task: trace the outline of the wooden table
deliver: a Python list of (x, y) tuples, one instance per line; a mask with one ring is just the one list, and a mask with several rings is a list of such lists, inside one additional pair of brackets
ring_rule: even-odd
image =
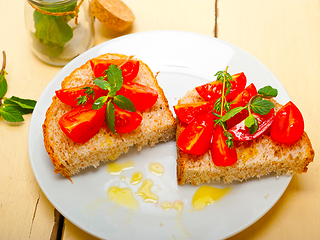
[[(115, 32), (102, 25), (99, 21), (95, 22), (95, 45), (125, 34), (153, 30), (181, 30), (199, 33), (218, 38), (231, 43), (250, 53), (264, 64), (274, 73), (284, 86), (292, 99), (303, 113), (307, 131), (312, 142), (316, 153), (320, 152), (320, 126), (319, 122), (320, 110), (320, 79), (320, 2), (315, 0), (264, 0), (260, 1), (248, 0), (164, 0), (160, 1), (144, 0), (124, 0), (137, 17), (132, 28), (123, 33)], [(28, 131), (31, 115), (26, 115), (24, 124), (11, 126), (0, 118), (0, 239), (61, 239), (67, 240), (76, 239), (96, 239), (75, 226), (67, 220), (62, 221), (63, 231), (59, 232), (59, 219), (63, 220), (41, 191), (33, 175), (28, 155)], [(310, 164), (308, 174), (294, 175), (283, 196), (267, 214), (251, 226), (229, 239), (320, 239), (320, 176), (319, 172), (320, 162), (316, 154), (314, 163)], [(37, 59), (31, 52), (27, 39), (24, 23), (24, 0), (0, 0), (0, 18), (1, 26), (0, 51), (6, 50), (7, 56), (7, 77), (9, 88), (6, 96), (16, 96), (37, 100), (46, 86), (61, 68), (47, 65)]]

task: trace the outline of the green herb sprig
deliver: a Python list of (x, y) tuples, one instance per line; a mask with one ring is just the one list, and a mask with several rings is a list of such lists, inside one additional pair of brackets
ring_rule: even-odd
[[(231, 118), (245, 109), (247, 109), (249, 113), (248, 117), (245, 120), (245, 124), (249, 129), (249, 133), (252, 135), (258, 130), (259, 124), (257, 120), (252, 113), (253, 112), (261, 115), (265, 115), (269, 113), (274, 106), (274, 105), (271, 101), (267, 100), (271, 98), (276, 97), (278, 93), (277, 89), (272, 88), (271, 86), (267, 86), (260, 89), (259, 90), (257, 95), (252, 97), (247, 105), (243, 107), (237, 107), (230, 110), (231, 107), (229, 102), (226, 100), (226, 96), (228, 95), (231, 90), (231, 81), (233, 81), (232, 76), (227, 72), (228, 66), (225, 71), (218, 71), (215, 75), (218, 81), (222, 82), (223, 84), (222, 94), (220, 98), (216, 100), (212, 113), (218, 118), (215, 122), (215, 125), (219, 124), (222, 126), (224, 135), (226, 136), (226, 143), (229, 148), (233, 148), (233, 137), (231, 133), (227, 131), (227, 126), (226, 122)], [(220, 111), (220, 114), (216, 113)]]
[(6, 65), (6, 55), (4, 51), (3, 52), (3, 62), (2, 67), (0, 73), (0, 116), (2, 116), (6, 121), (11, 122), (23, 122), (24, 120), (23, 115), (32, 113), (36, 104), (36, 100), (24, 99), (13, 96), (9, 98), (4, 97), (7, 92), (8, 86), (7, 81), (5, 77), (7, 73), (5, 69)]
[(237, 107), (229, 111), (218, 120), (219, 122), (224, 123), (231, 118), (242, 111), (242, 110), (247, 109), (249, 114), (247, 118), (245, 120), (245, 124), (249, 129), (249, 133), (252, 135), (257, 131), (258, 127), (258, 122), (256, 118), (252, 115), (252, 112), (254, 112), (261, 115), (265, 115), (269, 113), (274, 107), (274, 105), (270, 100), (266, 100), (271, 98), (276, 97), (278, 93), (277, 89), (275, 89), (270, 86), (266, 86), (258, 90), (258, 94), (252, 97), (247, 105), (243, 107)]
[(218, 81), (222, 82), (223, 84), (222, 94), (220, 98), (217, 99), (214, 106), (214, 110), (215, 110), (218, 112), (222, 111), (221, 112), (221, 116), (223, 110), (228, 111), (229, 111), (230, 107), (230, 103), (226, 100), (226, 96), (230, 93), (231, 89), (231, 81), (233, 81), (232, 76), (227, 72), (228, 68), (228, 65), (225, 70), (226, 71), (219, 71), (213, 76), (216, 76)]
[[(60, 16), (48, 15), (35, 10), (33, 14), (34, 21), (34, 25), (36, 30), (34, 35), (40, 42), (43, 46), (46, 52), (50, 56), (55, 57), (59, 57), (63, 50), (65, 44), (70, 41), (73, 37), (73, 29), (69, 26), (68, 22), (75, 17), (73, 13), (65, 16)], [(64, 7), (58, 8), (53, 10), (49, 8), (42, 9), (49, 12), (65, 12), (74, 11), (77, 4), (76, 2)]]
[[(93, 104), (92, 109), (101, 109), (106, 103), (106, 115), (105, 120), (106, 124), (111, 131), (115, 134), (117, 134), (115, 130), (115, 108), (114, 104), (120, 108), (132, 112), (136, 112), (136, 109), (133, 103), (126, 97), (121, 95), (117, 95), (117, 90), (118, 92), (121, 88), (123, 84), (122, 70), (117, 66), (112, 63), (105, 72), (104, 76), (98, 78), (94, 78), (93, 83), (97, 86), (104, 90), (108, 90), (108, 94), (106, 96), (102, 96), (95, 100)], [(86, 87), (86, 92), (85, 90), (86, 95), (78, 98), (78, 105), (85, 104), (89, 96), (92, 94), (94, 99), (94, 94), (93, 87)], [(106, 75), (108, 80), (104, 80)]]

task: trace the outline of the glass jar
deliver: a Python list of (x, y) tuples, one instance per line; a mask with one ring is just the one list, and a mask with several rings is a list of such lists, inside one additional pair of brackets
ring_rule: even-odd
[(38, 58), (47, 63), (53, 65), (62, 66), (66, 64), (71, 60), (92, 47), (94, 43), (94, 20), (89, 7), (89, 2), (86, 0), (26, 0), (25, 7), (25, 22), (28, 36), (32, 51)]

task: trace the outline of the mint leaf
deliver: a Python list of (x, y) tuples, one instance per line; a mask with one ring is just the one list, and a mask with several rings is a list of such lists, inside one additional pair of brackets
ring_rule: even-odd
[(34, 23), (36, 30), (35, 35), (40, 41), (44, 47), (46, 51), (49, 56), (58, 57), (62, 53), (65, 43), (71, 40), (73, 36), (73, 32), (72, 28), (68, 25), (66, 16), (54, 16), (43, 14), (35, 10), (33, 16), (34, 14)]
[(11, 122), (23, 122), (24, 120), (21, 114), (18, 110), (13, 107), (7, 106), (8, 107), (4, 107), (0, 108), (0, 114), (6, 121)]
[(261, 99), (262, 98), (257, 98), (256, 100), (252, 102), (251, 107), (253, 112), (254, 112), (261, 115), (265, 115), (269, 113), (272, 108), (274, 108), (274, 104), (270, 101)]
[(248, 114), (250, 115), (245, 119), (245, 123), (246, 127), (250, 128), (253, 124), (254, 126), (255, 118), (252, 114)]
[(127, 98), (121, 95), (118, 95), (114, 97), (113, 101), (119, 108), (130, 111), (131, 112), (136, 112), (136, 110), (134, 104)]
[(256, 132), (259, 126), (258, 122), (256, 118), (254, 118), (254, 122), (249, 128), (249, 133), (252, 135)]
[(115, 92), (121, 89), (123, 82), (122, 71), (115, 65), (111, 64), (109, 67), (109, 68), (107, 71), (107, 80), (110, 85), (112, 89), (110, 90), (113, 92)]
[(247, 107), (237, 107), (232, 109), (228, 112), (224, 114), (220, 120), (223, 122), (225, 122), (230, 119), (230, 118), (234, 116), (246, 108)]
[(107, 104), (106, 113), (105, 122), (109, 129), (115, 134), (116, 134), (115, 127), (115, 108), (112, 102), (110, 100)]
[(95, 79), (93, 82), (99, 87), (104, 90), (109, 90), (110, 92), (111, 88), (111, 85), (107, 81), (99, 79)]
[(250, 113), (248, 117), (245, 119), (245, 123), (246, 127), (250, 128), (249, 129), (249, 133), (252, 135), (256, 132), (259, 126), (258, 123), (257, 119)]
[(20, 106), (21, 108), (26, 109), (31, 109), (33, 110), (36, 104), (36, 102), (37, 101), (28, 99), (24, 99), (17, 97), (13, 96), (10, 98), (5, 98), (5, 102), (3, 103), (11, 103), (9, 102), (14, 103)]
[(276, 97), (278, 94), (278, 90), (273, 88), (270, 86), (266, 86), (258, 90), (258, 94), (262, 96), (263, 97)]
[(6, 107), (11, 107), (15, 109), (22, 115), (29, 114), (33, 112), (33, 108), (23, 108), (18, 104), (17, 103), (12, 101), (11, 99), (5, 98), (5, 100), (3, 106)]
[(99, 98), (94, 102), (93, 106), (92, 104), (92, 109), (98, 109), (102, 108), (105, 103), (107, 102), (108, 98), (107, 96), (103, 96)]
[(3, 98), (7, 91), (7, 82), (5, 78), (6, 73), (4, 70), (4, 75), (0, 75), (0, 99)]

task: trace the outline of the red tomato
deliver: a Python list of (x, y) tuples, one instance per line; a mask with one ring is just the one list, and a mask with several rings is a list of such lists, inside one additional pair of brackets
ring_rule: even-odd
[(104, 73), (109, 67), (112, 64), (119, 66), (119, 65), (123, 64), (121, 67), (123, 79), (124, 82), (131, 82), (137, 75), (139, 71), (139, 61), (131, 60), (127, 61), (124, 65), (123, 63), (127, 60), (122, 59), (116, 60), (109, 59), (111, 60), (101, 59), (92, 59), (94, 60), (90, 60), (90, 64), (96, 78), (97, 77), (104, 76)]
[[(230, 104), (231, 109), (238, 107), (244, 107), (250, 100), (253, 96), (257, 95), (257, 91), (255, 85), (252, 83), (244, 89)], [(228, 128), (230, 128), (239, 123), (243, 120), (248, 116), (248, 112), (247, 110), (243, 110), (235, 116), (228, 120), (227, 123)]]
[(128, 82), (128, 83), (122, 85), (122, 87), (118, 92), (117, 90), (117, 95), (122, 95), (126, 97), (131, 100), (131, 101), (134, 105), (136, 109), (137, 110), (144, 110), (149, 108), (153, 106), (156, 102), (158, 98), (158, 94), (157, 91), (153, 90), (153, 89), (143, 85), (136, 83), (132, 83)]
[(86, 95), (84, 87), (92, 87), (93, 85), (93, 89), (95, 93), (95, 97), (93, 100), (93, 95), (90, 96), (87, 101), (86, 104), (93, 104), (95, 100), (102, 96), (106, 96), (108, 93), (107, 89), (106, 91), (97, 86), (92, 84), (87, 84), (81, 86), (58, 90), (55, 92), (60, 101), (68, 105), (76, 107), (78, 102), (77, 98), (81, 97)]
[(195, 103), (183, 104), (175, 105), (174, 108), (176, 115), (181, 121), (188, 124), (197, 117), (206, 113), (208, 113), (212, 111), (215, 103), (212, 101), (208, 102), (199, 102)]
[(183, 131), (180, 135), (178, 139), (177, 144), (181, 150), (187, 153), (195, 155), (199, 155), (203, 154), (209, 150), (214, 124), (214, 117), (212, 113), (208, 113), (200, 116), (193, 120)]
[(132, 112), (125, 110), (118, 108), (120, 107), (115, 106), (115, 129), (117, 133), (127, 133), (132, 131), (136, 129), (140, 124), (142, 120), (142, 116), (136, 112)]
[(58, 122), (62, 130), (73, 142), (78, 143), (84, 143), (91, 139), (99, 130), (102, 126), (104, 122), (105, 116), (105, 107), (97, 110), (91, 109), (92, 105), (85, 105), (87, 106), (75, 108), (62, 116)]
[(268, 114), (264, 115), (253, 113), (251, 114), (257, 119), (259, 126), (256, 132), (252, 135), (249, 132), (249, 128), (245, 126), (245, 120), (242, 121), (228, 130), (233, 136), (235, 141), (247, 141), (252, 140), (258, 137), (268, 129), (271, 125), (274, 119), (274, 109), (271, 109), (271, 110)]
[(278, 142), (285, 143), (292, 143), (299, 139), (302, 135), (304, 131), (304, 122), (303, 117), (301, 113), (297, 107), (290, 101), (280, 109), (277, 113), (274, 119), (271, 129), (271, 138), (276, 141)]
[[(205, 99), (210, 101), (214, 101), (219, 98), (220, 98), (222, 94), (223, 86), (222, 82), (218, 81), (214, 81), (209, 83), (199, 86), (195, 88), (199, 95)], [(231, 88), (230, 92), (226, 97), (227, 101), (230, 101), (234, 99), (240, 92), (244, 90), (245, 87), (247, 82), (245, 74), (243, 72), (233, 75), (232, 74), (233, 81), (231, 81)]]
[(211, 147), (210, 147), (212, 159), (214, 164), (217, 166), (229, 166), (234, 164), (237, 160), (237, 155), (236, 150), (233, 146), (233, 148), (229, 148), (226, 143), (227, 138), (224, 134), (223, 132), (223, 128), (218, 123), (215, 128), (213, 133)]

